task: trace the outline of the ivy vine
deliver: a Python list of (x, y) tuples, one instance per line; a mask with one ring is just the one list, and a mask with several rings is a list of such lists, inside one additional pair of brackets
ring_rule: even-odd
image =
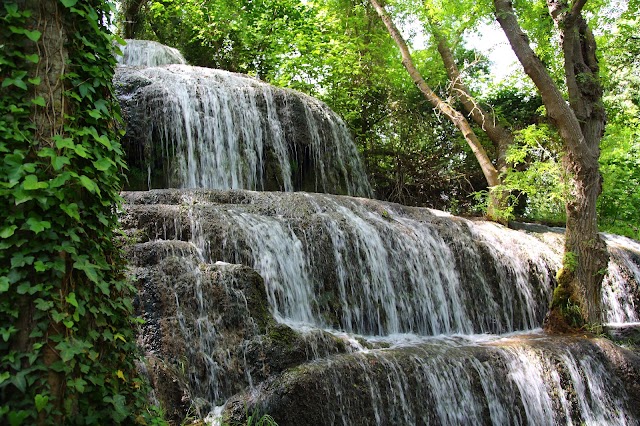
[[(139, 378), (135, 365), (136, 348), (131, 299), (134, 289), (123, 277), (123, 260), (114, 242), (124, 161), (119, 139), (120, 109), (113, 95), (112, 79), (115, 62), (113, 51), (116, 40), (108, 28), (113, 5), (104, 0), (8, 0), (0, 9), (0, 207), (0, 424), (150, 424), (158, 421), (155, 411), (148, 407), (145, 383)], [(59, 51), (50, 49), (56, 35), (47, 33), (50, 21), (61, 27), (64, 38)], [(50, 16), (42, 12), (47, 7), (55, 12)], [(57, 69), (60, 78), (51, 80)]]

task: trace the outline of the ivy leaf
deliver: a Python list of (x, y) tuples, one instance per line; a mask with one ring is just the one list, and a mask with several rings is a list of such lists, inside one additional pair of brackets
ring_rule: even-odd
[(0, 278), (0, 293), (4, 293), (4, 292), (8, 291), (10, 283), (8, 277), (4, 276), (3, 276), (1, 277)]
[(73, 267), (79, 270), (84, 271), (88, 278), (95, 283), (99, 284), (99, 278), (97, 272), (97, 267), (85, 259), (81, 259), (74, 262)]
[(99, 189), (98, 188), (95, 182), (88, 177), (84, 175), (82, 175), (79, 177), (81, 185), (87, 189), (89, 191), (93, 193), (97, 191)]
[(70, 165), (70, 160), (68, 157), (64, 156), (56, 156), (52, 161), (52, 165), (56, 171), (60, 170), (61, 169), (66, 165)]
[(0, 231), (0, 238), (8, 238), (13, 235), (15, 231), (18, 227), (16, 225), (13, 225), (2, 228)]
[(36, 394), (34, 399), (35, 401), (35, 405), (38, 412), (42, 411), (48, 404), (49, 400), (49, 397), (45, 395), (40, 394)]
[(18, 373), (13, 376), (11, 381), (18, 390), (23, 393), (26, 391), (26, 380), (25, 375), (26, 375), (25, 371), (19, 371)]
[(112, 164), (112, 161), (108, 158), (104, 158), (104, 157), (92, 163), (97, 170), (102, 171), (108, 171)]
[(69, 148), (74, 149), (75, 145), (72, 139), (68, 138), (64, 138), (58, 135), (57, 135), (53, 138), (54, 140), (58, 149)]
[(67, 215), (79, 221), (80, 219), (78, 205), (75, 203), (74, 203), (67, 204), (61, 204), (60, 207)]
[(61, 0), (62, 3), (65, 7), (70, 8), (76, 5), (78, 0)]
[(72, 292), (65, 298), (67, 302), (68, 303), (76, 308), (78, 307), (78, 303), (74, 292)]
[(24, 33), (31, 41), (36, 42), (39, 40), (42, 34), (40, 31), (36, 30), (31, 31), (27, 30), (25, 30)]
[(32, 102), (35, 105), (42, 106), (40, 107), (45, 107), (46, 105), (45, 99), (41, 96), (37, 96), (39, 97), (32, 99), (31, 103)]
[(47, 187), (49, 186), (47, 182), (39, 182), (37, 176), (35, 175), (27, 175), (23, 184), (23, 189), (26, 190), (33, 190), (49, 188)]
[(23, 253), (17, 253), (15, 254), (14, 254), (11, 260), (11, 267), (14, 268), (20, 268), (26, 265), (32, 265), (36, 257), (32, 256), (26, 256), (25, 257)]
[(29, 225), (29, 229), (37, 234), (45, 230), (46, 229), (50, 229), (52, 224), (48, 221), (41, 221), (35, 218), (31, 217), (25, 222)]

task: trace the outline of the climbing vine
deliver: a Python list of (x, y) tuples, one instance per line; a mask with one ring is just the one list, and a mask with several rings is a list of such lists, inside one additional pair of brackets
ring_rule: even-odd
[(119, 108), (112, 92), (112, 79), (115, 62), (113, 51), (115, 40), (109, 31), (111, 5), (106, 0), (9, 0), (0, 9), (0, 237), (0, 423), (12, 425), (31, 424), (148, 424), (156, 419), (147, 407), (144, 382), (138, 377), (134, 363), (136, 351), (131, 299), (133, 288), (123, 279), (123, 261), (114, 243), (122, 170), (125, 166), (119, 139)]

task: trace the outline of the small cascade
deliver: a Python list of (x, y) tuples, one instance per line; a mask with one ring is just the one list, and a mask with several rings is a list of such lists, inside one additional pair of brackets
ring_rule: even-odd
[[(607, 341), (590, 342), (586, 339), (562, 338), (555, 340), (536, 334), (500, 338), (493, 336), (471, 336), (430, 339), (410, 345), (337, 356), (298, 368), (257, 389), (249, 400), (252, 407), (262, 407), (285, 424), (380, 425), (542, 425), (633, 425), (638, 423), (626, 391), (633, 386), (623, 382), (606, 358), (616, 354), (616, 348)], [(313, 392), (306, 392), (309, 374), (313, 374), (316, 386)], [(227, 406), (232, 418), (240, 407), (233, 399)], [(291, 412), (290, 405), (294, 400), (297, 406), (311, 407), (303, 411)]]
[(185, 64), (187, 63), (182, 54), (176, 49), (153, 41), (141, 40), (135, 40), (127, 39), (125, 46), (121, 47), (122, 55), (118, 55), (117, 59), (120, 65), (143, 67), (153, 67), (172, 64)]
[[(371, 192), (359, 154), (344, 122), (322, 102), (298, 92), (276, 88), (255, 78), (219, 70), (179, 65), (118, 68), (115, 78), (115, 86), (127, 123), (127, 131), (123, 143), (128, 153), (128, 162), (133, 171), (130, 177), (133, 186), (140, 189), (161, 188), (199, 188), (329, 192), (358, 196), (370, 196)], [(146, 42), (130, 41), (125, 50), (124, 63), (145, 51)]]
[(608, 266), (608, 271), (603, 284), (603, 296), (606, 309), (605, 314), (606, 322), (614, 324), (620, 324), (640, 321), (637, 310), (640, 306), (640, 243), (624, 237), (613, 235), (605, 235), (605, 239), (611, 259)]
[[(126, 195), (132, 209), (141, 214), (146, 209), (154, 209), (154, 203), (166, 203), (177, 207), (164, 209), (162, 224), (148, 224), (150, 233), (164, 239), (177, 238), (195, 240), (194, 222), (196, 218), (199, 245), (209, 260), (250, 265), (263, 275), (272, 312), (277, 318), (366, 335), (385, 335), (401, 333), (428, 335), (463, 333), (503, 333), (540, 327), (555, 284), (554, 275), (560, 264), (561, 240), (552, 245), (543, 238), (480, 221), (476, 222), (438, 214), (428, 209), (408, 208), (388, 203), (318, 194), (236, 193), (191, 191), (187, 193), (167, 191)], [(611, 291), (623, 292), (636, 278), (619, 276), (609, 282)], [(629, 251), (612, 249), (612, 269), (629, 260)], [(632, 299), (618, 301), (631, 315), (636, 310)]]

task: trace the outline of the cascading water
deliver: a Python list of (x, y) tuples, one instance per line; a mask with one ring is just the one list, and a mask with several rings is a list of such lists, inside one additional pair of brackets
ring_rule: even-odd
[(121, 48), (122, 54), (117, 57), (119, 64), (123, 65), (147, 67), (152, 67), (171, 64), (186, 64), (186, 60), (178, 50), (153, 41), (141, 40), (135, 40), (127, 39), (125, 45)]
[[(168, 365), (184, 365), (187, 400), (201, 415), (212, 410), (239, 421), (251, 410), (271, 413), (281, 425), (413, 425), (510, 424), (637, 425), (640, 413), (633, 401), (640, 393), (628, 378), (640, 375), (640, 357), (608, 342), (576, 337), (549, 337), (538, 331), (550, 301), (562, 255), (562, 234), (556, 230), (513, 231), (492, 223), (461, 219), (436, 211), (356, 198), (320, 194), (198, 190), (161, 190), (123, 194), (127, 203), (122, 225), (143, 238), (132, 254), (141, 288), (141, 309), (146, 315), (145, 349)], [(263, 159), (275, 157), (279, 189), (300, 190), (300, 166), (312, 162), (316, 171), (304, 178), (313, 190), (369, 194), (353, 145), (331, 142), (347, 138), (346, 129), (323, 104), (243, 76), (173, 64), (165, 67), (129, 70), (117, 81), (128, 87), (121, 98), (130, 114), (148, 121), (151, 127), (128, 126), (131, 133), (141, 136), (143, 157), (163, 160), (152, 166), (167, 173), (166, 181), (180, 187), (239, 188), (267, 189), (266, 176), (275, 172)], [(606, 320), (613, 323), (639, 321), (640, 243), (607, 234), (606, 239), (611, 257), (603, 292)], [(304, 129), (303, 145), (291, 145), (293, 128)], [(249, 268), (231, 264), (245, 264), (259, 272), (264, 284)], [(132, 84), (144, 86), (146, 91), (131, 90)], [(226, 401), (226, 409), (213, 409)]]
[[(115, 85), (127, 122), (127, 134), (123, 142), (129, 153), (130, 165), (144, 175), (149, 171), (147, 178), (139, 181), (156, 187), (277, 190), (285, 191), (302, 190), (329, 192), (368, 197), (371, 193), (357, 149), (343, 121), (324, 104), (299, 92), (276, 88), (257, 79), (224, 71), (181, 65), (144, 67), (121, 66), (116, 72)], [(129, 66), (128, 58), (138, 62), (139, 51), (145, 52), (145, 44), (131, 40), (126, 48), (122, 63)]]

